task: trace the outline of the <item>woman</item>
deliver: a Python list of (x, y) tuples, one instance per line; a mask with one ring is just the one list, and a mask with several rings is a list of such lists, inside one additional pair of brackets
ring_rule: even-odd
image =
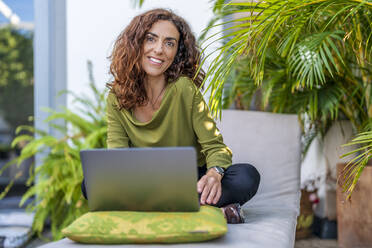
[(260, 178), (258, 172), (252, 165), (246, 164), (231, 165), (232, 154), (229, 148), (225, 145), (213, 119), (210, 115), (199, 89), (204, 77), (203, 69), (197, 73), (200, 60), (200, 55), (195, 38), (189, 26), (182, 18), (167, 10), (161, 9), (153, 9), (135, 17), (117, 39), (112, 53), (110, 71), (114, 78), (113, 82), (108, 85), (110, 92), (107, 99), (108, 138), (107, 143), (108, 148), (137, 147), (192, 146), (196, 148), (198, 156), (199, 179), (197, 185), (201, 204), (208, 204), (220, 207), (224, 213), (228, 223), (240, 223), (244, 220), (240, 214), (240, 206), (253, 197), (257, 190)]

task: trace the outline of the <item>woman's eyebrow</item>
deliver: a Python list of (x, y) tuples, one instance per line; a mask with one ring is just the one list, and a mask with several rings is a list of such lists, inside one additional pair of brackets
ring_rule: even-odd
[[(165, 40), (173, 40), (177, 42), (177, 39), (173, 37), (166, 37)], [(156, 34), (151, 32), (147, 32), (147, 34), (149, 34), (158, 38), (159, 36)]]

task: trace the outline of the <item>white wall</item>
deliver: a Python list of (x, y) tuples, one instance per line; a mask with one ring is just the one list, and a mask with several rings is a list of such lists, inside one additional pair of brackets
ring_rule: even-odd
[[(135, 8), (132, 1), (126, 0), (67, 0), (66, 12), (67, 54), (67, 89), (79, 93), (86, 92), (88, 83), (87, 60), (91, 60), (93, 64), (93, 73), (97, 86), (101, 89), (105, 88), (105, 83), (110, 80), (109, 69), (109, 61), (107, 58), (110, 54), (115, 40), (119, 33), (123, 30), (133, 17), (149, 9), (158, 7), (169, 8), (182, 17), (189, 23), (197, 38), (202, 30), (206, 27), (208, 22), (212, 17), (211, 5), (208, 0), (190, 0), (186, 1), (164, 0), (146, 0), (142, 8)], [(68, 108), (72, 108), (71, 97), (68, 97)]]

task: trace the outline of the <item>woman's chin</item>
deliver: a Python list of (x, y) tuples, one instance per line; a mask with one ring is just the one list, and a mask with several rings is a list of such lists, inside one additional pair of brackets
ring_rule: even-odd
[(148, 71), (144, 71), (146, 72), (146, 76), (149, 77), (154, 77), (152, 78), (160, 77), (164, 75), (164, 72), (160, 72)]

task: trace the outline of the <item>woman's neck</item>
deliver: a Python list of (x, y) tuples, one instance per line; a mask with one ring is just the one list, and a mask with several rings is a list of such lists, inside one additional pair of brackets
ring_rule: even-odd
[(164, 74), (160, 76), (156, 77), (146, 77), (145, 80), (145, 87), (147, 95), (150, 100), (150, 101), (160, 95), (166, 85), (165, 78)]

